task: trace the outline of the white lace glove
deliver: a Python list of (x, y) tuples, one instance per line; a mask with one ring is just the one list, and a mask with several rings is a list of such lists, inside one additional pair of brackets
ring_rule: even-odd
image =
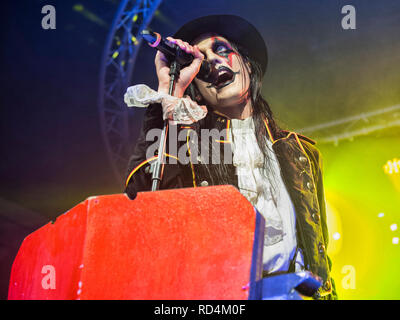
[(181, 98), (175, 97), (164, 93), (160, 93), (143, 84), (128, 87), (127, 91), (124, 96), (124, 101), (128, 107), (148, 107), (149, 104), (154, 103), (161, 103), (163, 112), (163, 118), (164, 120), (168, 119), (175, 124), (191, 124), (205, 117), (207, 113), (207, 109), (205, 105), (200, 106), (188, 96), (185, 96)]

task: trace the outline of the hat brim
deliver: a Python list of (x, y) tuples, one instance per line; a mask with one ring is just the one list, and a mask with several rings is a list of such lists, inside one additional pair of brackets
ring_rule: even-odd
[(206, 33), (216, 33), (235, 43), (245, 49), (251, 58), (255, 60), (260, 64), (262, 71), (262, 75), (264, 75), (267, 67), (268, 59), (267, 48), (263, 38), (256, 28), (246, 20), (238, 16), (232, 15), (210, 15), (195, 19), (186, 23), (175, 33), (173, 37), (191, 43), (199, 36)]

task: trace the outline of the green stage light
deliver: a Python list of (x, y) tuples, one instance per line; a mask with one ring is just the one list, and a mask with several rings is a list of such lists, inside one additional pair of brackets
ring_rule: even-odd
[(333, 262), (332, 273), (340, 299), (400, 299), (400, 279), (398, 275), (398, 262), (400, 258), (398, 228), (400, 200), (400, 174), (389, 174), (387, 170), (381, 170), (384, 163), (388, 169), (390, 165), (387, 159), (391, 159), (391, 168), (395, 173), (395, 162), (398, 162), (398, 135), (379, 137), (370, 135), (356, 138), (352, 141), (343, 141), (337, 146), (320, 143), (319, 148), (323, 154), (324, 172), (324, 184), (327, 207), (327, 220), (329, 232), (329, 239), (328, 252)]

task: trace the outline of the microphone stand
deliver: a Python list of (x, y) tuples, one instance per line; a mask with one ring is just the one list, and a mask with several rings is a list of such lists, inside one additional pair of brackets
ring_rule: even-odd
[[(160, 185), (162, 178), (165, 162), (164, 160), (165, 158), (166, 140), (168, 131), (169, 121), (168, 119), (164, 120), (164, 125), (161, 136), (160, 140), (160, 144), (158, 150), (158, 158), (152, 163), (150, 168), (150, 172), (152, 172), (152, 187), (151, 191), (155, 191), (159, 190)], [(170, 70), (169, 74), (170, 76), (169, 89), (169, 95), (173, 95), (175, 87), (176, 82), (179, 77), (181, 66), (177, 61), (178, 56), (180, 52), (180, 48), (178, 48), (176, 58), (172, 62), (170, 66)]]

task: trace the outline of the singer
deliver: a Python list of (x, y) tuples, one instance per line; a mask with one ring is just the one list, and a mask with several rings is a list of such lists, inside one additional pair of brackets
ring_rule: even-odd
[[(327, 255), (328, 235), (322, 173), (321, 155), (312, 140), (299, 134), (282, 130), (275, 121), (269, 105), (261, 95), (262, 80), (267, 67), (267, 49), (262, 37), (255, 27), (241, 17), (230, 15), (213, 15), (199, 18), (187, 23), (168, 39), (194, 58), (191, 64), (182, 68), (172, 97), (168, 95), (169, 75), (169, 64), (164, 54), (158, 50), (154, 59), (158, 81), (157, 91), (149, 90), (143, 100), (144, 91), (133, 96), (132, 101), (146, 100), (148, 104), (141, 133), (129, 163), (125, 192), (133, 200), (138, 192), (151, 190), (151, 175), (150, 164), (155, 159), (146, 157), (146, 150), (155, 141), (146, 141), (146, 135), (151, 129), (163, 127), (163, 119), (171, 119), (171, 126), (176, 126), (178, 133), (187, 132), (188, 146), (193, 133), (201, 138), (201, 130), (219, 129), (222, 138), (212, 141), (200, 141), (198, 150), (188, 149), (191, 161), (165, 164), (160, 189), (206, 186), (228, 184), (235, 186), (257, 209), (266, 219), (264, 250), (264, 276), (303, 270), (308, 270), (323, 279), (323, 285), (313, 298), (318, 299), (337, 299), (334, 282), (330, 275), (331, 261)], [(196, 76), (204, 59), (216, 70), (212, 81), (203, 81)], [(217, 152), (221, 152), (221, 161), (217, 164), (204, 156), (201, 150), (208, 147), (214, 151), (217, 141)], [(178, 158), (166, 149), (167, 158)], [(226, 155), (226, 147), (231, 151), (231, 156)]]

